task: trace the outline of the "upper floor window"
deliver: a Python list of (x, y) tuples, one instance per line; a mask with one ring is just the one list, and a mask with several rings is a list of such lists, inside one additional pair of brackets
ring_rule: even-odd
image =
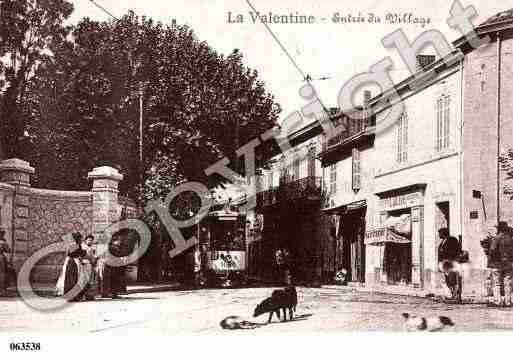
[(331, 194), (335, 194), (336, 193), (337, 185), (337, 163), (335, 163), (330, 166), (330, 192)]
[(269, 171), (267, 176), (268, 178), (268, 188), (271, 189), (273, 188), (274, 184), (274, 173), (271, 169), (270, 173)]
[(256, 188), (256, 192), (259, 193), (262, 191), (263, 191), (263, 177), (260, 172), (255, 175), (255, 179), (256, 183), (255, 184)]
[(322, 167), (322, 187), (324, 192), (326, 192), (328, 191), (327, 182), (327, 167)]
[(437, 126), (436, 141), (436, 150), (439, 151), (449, 148), (450, 142), (450, 95), (443, 95), (438, 98), (436, 105)]
[(280, 167), (280, 182), (288, 182), (289, 172), (289, 164), (287, 163), (288, 161), (289, 160), (284, 157), (282, 157)]
[(406, 113), (403, 113), (399, 119), (397, 125), (397, 162), (402, 163), (406, 162), (408, 158), (408, 117)]
[(308, 152), (308, 156), (307, 171), (309, 177), (314, 177), (315, 175), (315, 157), (316, 153), (315, 148), (310, 148)]
[(300, 175), (300, 160), (298, 156), (296, 155), (295, 154), (294, 159), (292, 165), (292, 180), (298, 180)]
[(354, 191), (357, 191), (361, 189), (361, 167), (360, 152), (358, 148), (353, 148), (352, 153), (352, 187)]

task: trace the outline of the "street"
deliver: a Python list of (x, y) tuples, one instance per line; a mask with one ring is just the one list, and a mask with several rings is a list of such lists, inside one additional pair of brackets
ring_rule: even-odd
[[(249, 289), (221, 289), (133, 294), (117, 300), (108, 299), (77, 303), (54, 313), (41, 313), (29, 308), (18, 298), (0, 299), (0, 330), (12, 333), (28, 331), (94, 333), (108, 332), (121, 333), (146, 332), (151, 331), (163, 334), (183, 334), (192, 333), (211, 334), (223, 332), (218, 323), (227, 316), (237, 315), (257, 323), (266, 323), (268, 314), (252, 319), (253, 308), (272, 292), (272, 288), (253, 288)], [(258, 327), (254, 332), (296, 332), (319, 331), (325, 332), (358, 330), (369, 331), (403, 331), (403, 312), (426, 317), (444, 315), (448, 316), (457, 324), (447, 331), (460, 331), (513, 329), (513, 309), (501, 309), (489, 308), (481, 304), (452, 305), (435, 302), (429, 299), (357, 292), (348, 288), (333, 289), (329, 288), (310, 288), (298, 287), (298, 303), (296, 319), (290, 322), (278, 322), (275, 317), (271, 324)]]

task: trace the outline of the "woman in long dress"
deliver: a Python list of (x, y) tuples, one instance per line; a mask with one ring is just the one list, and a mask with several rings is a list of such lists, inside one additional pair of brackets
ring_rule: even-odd
[(84, 270), (89, 280), (83, 293), (86, 300), (94, 300), (96, 295), (98, 294), (98, 277), (96, 268), (98, 259), (96, 247), (94, 237), (93, 235), (87, 235), (81, 248), (85, 251), (85, 255), (82, 261)]
[[(70, 302), (76, 302), (81, 300), (84, 294), (84, 290), (86, 286), (86, 275), (81, 260), (85, 257), (86, 253), (82, 248), (82, 237), (80, 233), (77, 232), (72, 234), (73, 240), (74, 240), (73, 247), (68, 252), (64, 263), (61, 277), (58, 283), (57, 294), (62, 295)], [(78, 284), (83, 288), (77, 294), (73, 295), (69, 292)]]

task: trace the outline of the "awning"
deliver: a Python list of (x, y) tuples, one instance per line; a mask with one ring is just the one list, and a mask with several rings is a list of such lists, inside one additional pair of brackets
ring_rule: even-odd
[(366, 207), (366, 200), (362, 200), (362, 201), (353, 202), (351, 203), (334, 207), (323, 209), (322, 212), (326, 214), (343, 214), (350, 211), (357, 210), (361, 209)]
[(365, 245), (376, 245), (378, 246), (383, 245), (386, 243), (407, 244), (411, 243), (411, 239), (405, 236), (396, 233), (386, 228), (380, 228), (368, 231), (367, 230), (365, 237)]

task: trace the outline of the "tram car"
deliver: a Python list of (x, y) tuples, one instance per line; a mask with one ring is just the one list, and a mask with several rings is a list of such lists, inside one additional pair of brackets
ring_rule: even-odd
[(206, 282), (206, 286), (219, 286), (228, 287), (244, 285), (247, 280), (247, 272), (245, 226), (245, 216), (237, 212), (226, 210), (211, 211), (200, 224), (200, 258), (202, 276)]

